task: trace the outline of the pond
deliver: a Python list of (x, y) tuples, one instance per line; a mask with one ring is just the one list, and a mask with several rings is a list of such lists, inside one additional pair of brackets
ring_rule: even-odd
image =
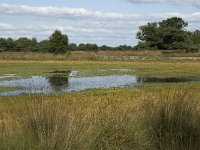
[(33, 76), (29, 78), (21, 79), (16, 79), (0, 81), (0, 86), (11, 87), (16, 87), (15, 90), (9, 91), (4, 91), (0, 92), (0, 96), (4, 96), (25, 94), (42, 93), (46, 94), (53, 93), (74, 92), (76, 92), (81, 91), (89, 89), (93, 89), (98, 88), (98, 89), (107, 88), (131, 88), (138, 83), (161, 83), (182, 82), (199, 82), (200, 78), (164, 78), (146, 77), (142, 77), (131, 75), (113, 75), (105, 76), (83, 77), (75, 77), (78, 73), (78, 71), (55, 71), (57, 72), (52, 72), (52, 75), (48, 77), (38, 76)]

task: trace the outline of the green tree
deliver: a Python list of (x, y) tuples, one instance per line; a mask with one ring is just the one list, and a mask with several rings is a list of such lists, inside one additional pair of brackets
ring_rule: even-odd
[(171, 30), (167, 30), (164, 35), (163, 38), (163, 45), (162, 49), (172, 50), (181, 49), (179, 50), (184, 49), (186, 50), (190, 48), (191, 44), (191, 42), (190, 37), (186, 31), (174, 29), (174, 31), (172, 28)]
[(144, 41), (149, 43), (147, 44), (151, 47), (154, 47), (158, 45), (162, 42), (162, 39), (160, 35), (161, 34), (158, 26), (158, 23), (154, 22), (153, 23), (149, 23), (146, 25), (140, 26), (139, 29), (140, 31), (137, 32), (136, 38), (140, 40), (140, 41)]
[(7, 49), (6, 44), (7, 43), (5, 38), (0, 38), (0, 51), (5, 51)]
[(7, 38), (6, 41), (6, 49), (9, 51), (14, 51), (16, 46), (16, 42), (11, 38)]
[(55, 30), (53, 34), (49, 37), (50, 46), (50, 50), (49, 51), (53, 53), (58, 53), (56, 54), (61, 53), (65, 53), (69, 50), (68, 47), (68, 36), (66, 34), (62, 34), (61, 31), (57, 30)]
[(103, 45), (98, 48), (103, 51), (108, 51), (114, 49), (112, 47), (105, 45)]
[(124, 45), (120, 45), (116, 47), (115, 46), (115, 50), (123, 51), (132, 50), (132, 47), (130, 46)]
[(170, 50), (175, 49), (173, 50), (179, 49), (179, 50), (183, 49), (186, 50), (190, 48), (191, 46), (191, 41), (190, 36), (188, 32), (183, 29), (188, 26), (188, 23), (183, 20), (182, 18), (176, 17), (171, 17), (173, 18), (169, 18), (166, 20), (162, 20), (164, 21), (157, 23), (159, 24), (159, 28), (160, 36), (162, 39), (162, 43), (159, 45), (156, 46), (160, 49), (165, 49)]
[(78, 50), (82, 51), (86, 51), (86, 45), (82, 43), (80, 45), (79, 43)]
[(19, 51), (30, 51), (31, 41), (31, 40), (26, 37), (23, 37), (19, 38), (16, 42), (16, 50)]
[(166, 19), (168, 20), (163, 20), (163, 21), (158, 23), (160, 28), (172, 28), (180, 30), (184, 29), (183, 28), (188, 26), (188, 23), (183, 20), (182, 18), (177, 17), (174, 17), (170, 18)]
[(38, 38), (34, 37), (31, 39), (31, 42), (29, 46), (30, 46), (30, 50), (33, 51), (38, 51), (39, 49), (37, 39)]
[(91, 44), (89, 43), (85, 44), (81, 43), (80, 45), (79, 43), (78, 50), (83, 51), (98, 51), (99, 49), (98, 45), (96, 44)]
[(78, 50), (78, 46), (74, 43), (71, 43), (71, 45), (70, 43), (68, 47), (70, 51), (77, 51)]
[(86, 44), (86, 50), (89, 51), (98, 51), (98, 45), (96, 44), (88, 44), (90, 43)]
[(191, 46), (189, 51), (194, 52), (198, 51), (199, 49), (200, 51), (200, 31), (198, 30), (193, 31), (195, 32), (189, 32), (190, 34), (189, 33), (190, 37), (190, 38), (192, 42), (192, 46)]
[(168, 19), (157, 23), (158, 22), (149, 23), (146, 25), (140, 26), (137, 34), (136, 37), (140, 40), (137, 47), (136, 48), (140, 49), (140, 47), (145, 47), (149, 46), (150, 49), (155, 49), (155, 48), (164, 50), (177, 49), (190, 49), (191, 45), (191, 37), (189, 33), (183, 29), (188, 26), (188, 23), (186, 22), (181, 18), (175, 17), (173, 17)]
[(200, 44), (200, 31), (199, 30), (195, 30), (192, 34), (192, 39), (195, 45), (198, 44)]
[(50, 41), (48, 40), (42, 40), (44, 41), (40, 41), (38, 45), (38, 48), (40, 52), (49, 52), (50, 50)]

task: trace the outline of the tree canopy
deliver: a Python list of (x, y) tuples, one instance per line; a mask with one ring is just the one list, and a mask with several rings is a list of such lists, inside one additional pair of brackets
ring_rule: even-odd
[(68, 49), (68, 38), (66, 34), (62, 34), (61, 31), (57, 30), (49, 37), (50, 51), (50, 52), (55, 53), (66, 53)]
[(177, 17), (173, 17), (167, 19), (160, 22), (156, 22), (148, 23), (139, 27), (139, 31), (137, 33), (136, 38), (140, 40), (137, 46), (138, 49), (147, 48), (153, 49), (168, 50), (177, 50), (175, 49), (184, 50), (195, 50), (200, 49), (200, 47), (196, 45), (198, 44), (199, 46), (200, 36), (200, 32), (196, 31), (192, 33), (193, 32), (186, 31), (185, 29), (188, 25), (189, 24), (182, 19), (182, 18)]
[(170, 18), (166, 19), (168, 20), (164, 20), (158, 23), (161, 28), (172, 28), (182, 30), (183, 28), (188, 26), (188, 23), (183, 20), (182, 18), (177, 17), (174, 17)]

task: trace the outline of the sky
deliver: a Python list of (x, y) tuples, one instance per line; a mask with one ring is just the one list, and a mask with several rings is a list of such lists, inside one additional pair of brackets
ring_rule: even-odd
[(0, 37), (8, 38), (9, 37), (16, 39), (20, 37), (26, 37), (30, 38), (35, 37), (40, 41), (48, 38), (52, 34), (54, 30), (60, 30), (63, 34), (67, 34), (69, 38), (69, 42), (78, 44), (83, 43), (95, 43), (99, 45), (117, 46), (126, 44), (132, 46), (136, 45), (138, 41), (135, 36), (138, 30), (138, 27), (149, 22), (161, 21), (168, 18), (176, 16), (184, 19), (190, 25), (185, 29), (193, 32), (196, 28), (200, 30), (200, 0), (0, 0)]

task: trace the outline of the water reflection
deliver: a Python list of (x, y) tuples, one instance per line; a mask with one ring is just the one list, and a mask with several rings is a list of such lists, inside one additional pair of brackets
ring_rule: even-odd
[(53, 76), (47, 78), (39, 76), (34, 76), (30, 78), (24, 79), (15, 80), (7, 81), (0, 81), (0, 86), (5, 86), (20, 87), (22, 88), (16, 88), (16, 90), (12, 91), (10, 91), (0, 92), (0, 96), (13, 95), (17, 95), (25, 93), (46, 93), (44, 94), (53, 93), (69, 92), (76, 91), (81, 91), (89, 89), (100, 88), (116, 88), (129, 87), (135, 83), (137, 82), (135, 76), (125, 75), (104, 76), (88, 77), (79, 77), (81, 78), (76, 77), (72, 77), (57, 75), (51, 75)]
[(62, 89), (66, 89), (67, 88), (69, 83), (68, 84), (69, 80), (69, 79), (67, 75), (63, 76), (64, 75), (59, 75), (55, 74), (57, 75), (53, 75), (48, 78), (48, 81), (51, 87), (56, 91), (61, 91)]
[(27, 93), (46, 93), (44, 94), (51, 93), (71, 92), (74, 91), (81, 91), (89, 89), (100, 88), (122, 88), (126, 87), (131, 88), (135, 86), (135, 84), (140, 83), (163, 83), (184, 82), (200, 82), (200, 78), (196, 77), (192, 78), (191, 77), (179, 78), (171, 77), (173, 78), (164, 78), (146, 77), (142, 77), (130, 75), (120, 75), (106, 76), (84, 77), (76, 77), (77, 71), (53, 71), (50, 77), (35, 76), (29, 77), (31, 78), (22, 79), (18, 79), (6, 81), (0, 81), (0, 86), (8, 86), (15, 87), (17, 88), (13, 91), (8, 91), (0, 92), (0, 96), (15, 95), (17, 95)]

